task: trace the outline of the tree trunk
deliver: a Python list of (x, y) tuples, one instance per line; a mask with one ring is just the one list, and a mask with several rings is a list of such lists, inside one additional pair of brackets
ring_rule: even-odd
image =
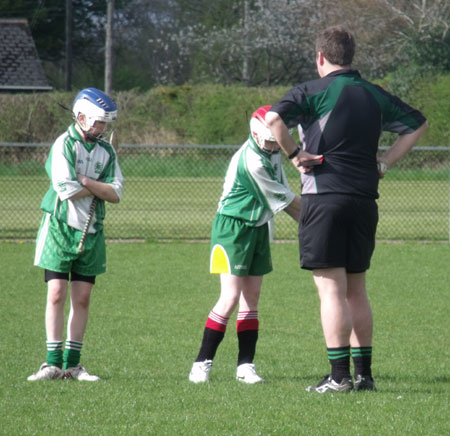
[(107, 18), (106, 33), (105, 56), (105, 93), (110, 96), (112, 89), (112, 57), (113, 55), (112, 50), (113, 28), (114, 1), (115, 0), (107, 0)]
[(72, 81), (72, 29), (73, 25), (72, 4), (72, 0), (66, 0), (66, 21), (65, 25), (66, 29), (66, 39), (65, 44), (66, 48), (65, 71), (65, 91), (71, 91)]

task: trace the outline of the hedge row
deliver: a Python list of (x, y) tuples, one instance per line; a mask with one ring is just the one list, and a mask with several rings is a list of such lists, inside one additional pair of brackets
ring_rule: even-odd
[[(204, 85), (185, 85), (176, 87), (158, 87), (144, 93), (130, 91), (117, 93), (113, 95), (119, 106), (119, 118), (115, 126), (115, 130), (119, 143), (136, 144), (240, 144), (248, 134), (247, 119), (255, 108), (265, 104), (272, 104), (286, 92), (289, 87), (249, 88), (240, 86)], [(71, 113), (60, 106), (70, 107), (77, 92), (51, 92), (28, 94), (0, 94), (0, 142), (52, 142), (67, 126), (71, 120)], [(416, 82), (409, 95), (403, 98), (408, 102), (423, 111), (429, 121), (430, 128), (421, 141), (421, 145), (450, 145), (450, 130), (448, 126), (450, 119), (450, 74), (423, 78)], [(390, 84), (387, 80), (380, 82), (383, 86)]]

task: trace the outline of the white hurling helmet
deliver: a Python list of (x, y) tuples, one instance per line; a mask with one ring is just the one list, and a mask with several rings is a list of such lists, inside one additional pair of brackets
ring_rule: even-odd
[(74, 101), (73, 108), (73, 113), (76, 121), (80, 113), (84, 114), (86, 118), (86, 127), (85, 129), (80, 125), (83, 130), (87, 131), (94, 125), (95, 121), (110, 122), (117, 120), (117, 105), (112, 99), (103, 92), (95, 88), (86, 88), (79, 92)]

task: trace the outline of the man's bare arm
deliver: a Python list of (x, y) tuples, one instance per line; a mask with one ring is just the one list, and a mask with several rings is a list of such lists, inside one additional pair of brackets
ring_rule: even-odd
[(284, 210), (287, 214), (291, 216), (295, 221), (299, 222), (300, 218), (300, 206), (301, 208), (300, 196), (296, 195), (293, 200)]
[(383, 177), (385, 171), (406, 155), (413, 147), (428, 127), (426, 121), (423, 125), (413, 132), (406, 134), (400, 135), (397, 139), (392, 145), (378, 160), (379, 163), (384, 163), (386, 166), (383, 171), (379, 170), (381, 177)]
[[(314, 155), (299, 149), (299, 147), (289, 133), (288, 129), (281, 117), (276, 112), (268, 111), (265, 119), (273, 135), (284, 152), (290, 159), (293, 165), (300, 170), (300, 166), (301, 162), (312, 160), (319, 158), (322, 155)], [(303, 166), (301, 171), (310, 172), (314, 167)]]

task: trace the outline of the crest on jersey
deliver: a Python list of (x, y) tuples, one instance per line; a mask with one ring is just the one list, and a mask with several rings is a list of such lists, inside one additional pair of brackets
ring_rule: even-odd
[(95, 172), (96, 174), (100, 174), (102, 172), (103, 168), (103, 166), (101, 162), (99, 161), (97, 161), (95, 165)]

